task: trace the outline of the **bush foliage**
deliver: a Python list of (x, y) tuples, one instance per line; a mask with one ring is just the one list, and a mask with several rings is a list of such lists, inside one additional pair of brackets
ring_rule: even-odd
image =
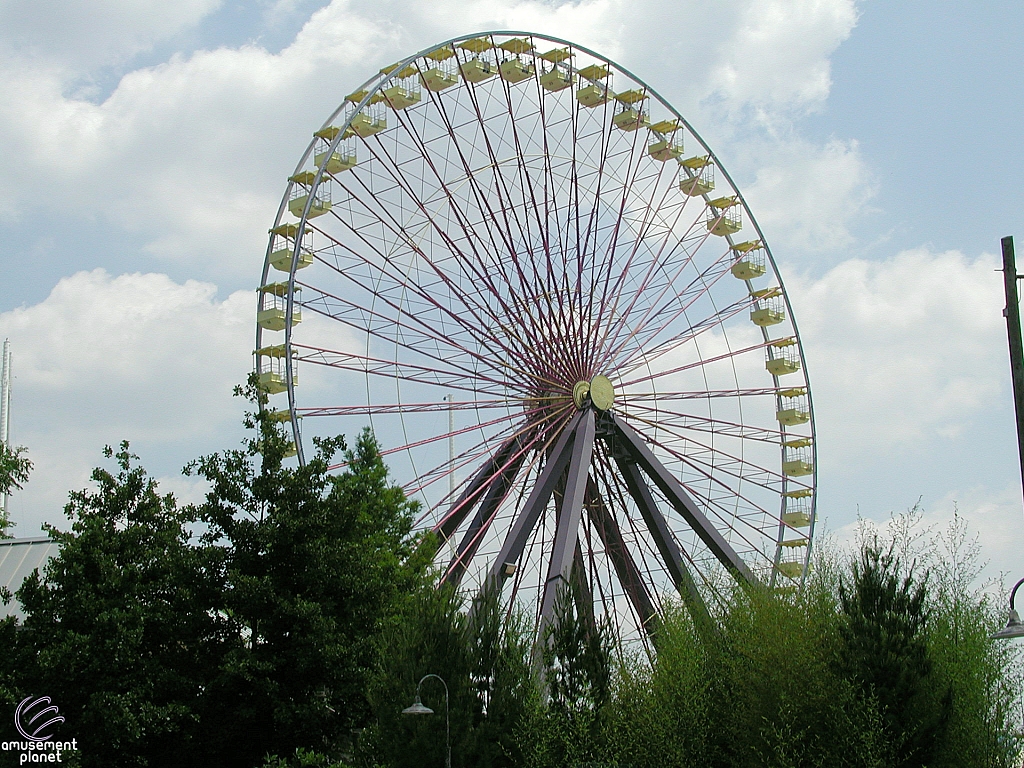
[[(978, 550), (959, 517), (944, 533), (922, 532), (916, 509), (900, 518), (886, 536), (864, 535), (852, 555), (820, 544), (806, 586), (797, 593), (737, 586), (716, 601), (713, 626), (692, 619), (683, 602), (669, 597), (651, 646), (616, 647), (612, 629), (566, 591), (539, 643), (531, 636), (527, 619), (503, 609), (496, 594), (484, 593), (471, 603), (439, 584), (430, 564), (435, 542), (411, 532), (415, 506), (391, 483), (373, 436), (364, 432), (350, 449), (342, 438), (321, 441), (304, 468), (284, 466), (287, 441), (277, 424), (251, 414), (253, 436), (243, 448), (202, 458), (186, 469), (210, 482), (205, 503), (181, 507), (149, 478), (125, 444), (108, 454), (115, 467), (93, 472), (94, 488), (70, 494), (68, 531), (48, 530), (62, 548), (43, 573), (32, 574), (16, 593), (28, 618), (0, 622), (0, 699), (12, 707), (28, 694), (52, 696), (82, 749), (63, 761), (84, 766), (236, 766), (240, 768), (418, 768), (445, 765), (449, 740), (453, 768), (562, 768), (592, 766), (707, 766), (711, 768), (972, 768), (1009, 768), (1020, 763), (1022, 657), (1018, 645), (988, 639), (1004, 618), (1005, 600), (992, 585), (979, 586)], [(434, 715), (403, 715), (416, 696)], [(16, 453), (17, 466), (11, 482), (22, 482), (29, 465)], [(7, 717), (0, 719), (0, 739), (17, 739)]]

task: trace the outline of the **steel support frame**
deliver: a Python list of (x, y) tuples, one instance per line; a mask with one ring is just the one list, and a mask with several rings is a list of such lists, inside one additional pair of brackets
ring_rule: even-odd
[(577, 426), (570, 450), (571, 457), (565, 482), (565, 488), (557, 518), (557, 526), (542, 596), (538, 638), (542, 638), (553, 617), (556, 602), (561, 588), (568, 587), (572, 571), (574, 553), (578, 543), (578, 535), (583, 505), (596, 436), (596, 422), (594, 409), (589, 408), (581, 412), (581, 419)]
[(514, 435), (501, 444), (498, 449), (481, 467), (467, 486), (455, 501), (451, 504), (447, 513), (433, 529), (440, 537), (443, 542), (451, 538), (474, 506), (485, 485), (489, 483), (507, 462), (514, 449), (521, 443), (518, 435)]
[(441, 582), (458, 587), (471, 561), (475, 555), (483, 539), (485, 531), (498, 507), (505, 498), (526, 458), (525, 449), (517, 439), (503, 469), (493, 476), (490, 484), (445, 573)]
[(587, 481), (586, 504), (590, 519), (614, 568), (625, 593), (636, 611), (645, 632), (652, 638), (656, 629), (657, 611), (645, 586), (642, 575), (630, 555), (617, 521), (605, 503), (594, 480), (591, 476)]
[(628, 490), (638, 507), (672, 580), (696, 623), (706, 626), (713, 626), (710, 614), (693, 578), (682, 558), (682, 554), (660, 509), (637, 464), (629, 457), (616, 456), (615, 461), (627, 485)]
[(652, 481), (672, 506), (683, 518), (722, 564), (748, 584), (758, 584), (758, 580), (738, 554), (698, 507), (682, 485), (651, 451), (638, 434), (615, 413), (609, 412), (608, 416), (612, 430), (612, 438), (617, 446), (621, 446)]
[(586, 412), (579, 412), (569, 423), (558, 438), (522, 510), (516, 519), (491, 567), (487, 580), (499, 588), (511, 574), (505, 566), (516, 566), (539, 518), (555, 490), (557, 484), (570, 462), (576, 440), (576, 435), (579, 425), (583, 422)]

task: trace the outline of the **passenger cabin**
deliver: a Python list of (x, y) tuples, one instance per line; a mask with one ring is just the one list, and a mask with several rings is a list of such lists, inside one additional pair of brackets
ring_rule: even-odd
[(800, 488), (783, 493), (785, 500), (785, 510), (782, 517), (783, 523), (793, 528), (808, 527), (812, 522), (810, 497), (814, 494), (810, 488)]
[(619, 109), (613, 117), (612, 122), (615, 127), (626, 132), (632, 132), (649, 125), (649, 120), (643, 104), (648, 97), (645, 91), (635, 89), (616, 94), (614, 97)]
[(741, 207), (736, 196), (715, 198), (709, 202), (710, 210), (707, 217), (706, 224), (708, 231), (712, 234), (723, 236), (734, 234), (742, 228)]
[(715, 188), (714, 177), (714, 168), (709, 156), (694, 156), (680, 161), (680, 176), (679, 186), (681, 191), (692, 197), (701, 196), (710, 192)]
[(426, 58), (433, 60), (436, 64), (420, 75), (424, 87), (433, 92), (440, 92), (457, 84), (458, 80), (458, 68), (455, 61), (455, 52), (450, 46), (443, 46), (426, 54)]
[[(286, 326), (288, 283), (281, 282), (279, 283), (270, 283), (259, 288), (259, 308), (257, 312), (257, 324), (264, 329), (275, 331), (284, 330)], [(294, 306), (290, 325), (294, 326), (301, 322), (301, 310), (296, 306)], [(301, 288), (296, 286), (295, 290), (296, 298)]]
[[(277, 394), (287, 391), (286, 345), (282, 344), (264, 347), (256, 350), (258, 377), (258, 386), (269, 394)], [(298, 382), (297, 372), (293, 366), (293, 375), (292, 380), (293, 386), (297, 386)]]
[(576, 97), (581, 105), (588, 108), (593, 108), (608, 102), (614, 95), (610, 90), (607, 80), (609, 73), (607, 65), (598, 65), (594, 64), (583, 68), (578, 71), (579, 76), (589, 82), (577, 91)]
[(314, 257), (310, 251), (311, 236), (308, 232), (300, 231), (299, 225), (294, 223), (286, 223), (269, 230), (272, 237), (270, 263), (274, 269), (284, 272), (290, 272), (294, 253), (295, 238), (300, 238), (300, 247), (296, 269), (302, 269), (311, 265)]
[(736, 278), (748, 281), (766, 275), (766, 255), (763, 245), (760, 240), (737, 243), (732, 246), (736, 259), (731, 268), (731, 272)]
[(810, 413), (806, 386), (778, 391), (778, 403), (776, 416), (779, 423), (788, 426), (794, 426), (806, 423), (810, 420)]
[(794, 336), (770, 342), (766, 349), (766, 370), (774, 376), (781, 376), (795, 373), (801, 370), (801, 362), (799, 354), (799, 344)]
[(388, 106), (395, 111), (403, 110), (419, 102), (422, 98), (418, 76), (420, 71), (412, 64), (400, 69), (400, 64), (395, 64), (381, 69), (381, 74), (393, 75), (390, 85), (380, 92)]
[(557, 92), (574, 85), (575, 77), (570, 70), (569, 62), (571, 62), (572, 52), (567, 48), (558, 48), (538, 55), (538, 58), (548, 63), (550, 67), (540, 75), (539, 81), (542, 87), (549, 92)]
[(753, 299), (753, 303), (750, 318), (752, 322), (760, 327), (767, 327), (782, 323), (785, 318), (784, 306), (782, 302), (782, 292), (779, 286), (751, 291), (750, 295)]
[(812, 474), (814, 469), (810, 451), (812, 440), (808, 437), (799, 437), (783, 442), (784, 450), (783, 473), (789, 477), (804, 476)]
[(514, 38), (499, 44), (500, 48), (514, 57), (502, 62), (498, 67), (501, 78), (511, 84), (520, 83), (534, 76), (536, 72), (535, 67), (532, 61), (525, 61), (521, 58), (523, 54), (531, 53), (534, 49), (530, 42), (521, 38)]
[(330, 187), (326, 185), (319, 186), (319, 194), (311, 194), (311, 189), (317, 173), (310, 171), (303, 171), (289, 178), (292, 184), (288, 206), (290, 212), (300, 219), (308, 204), (307, 220), (320, 216), (329, 212), (332, 206), (330, 198)]
[(463, 41), (457, 47), (473, 54), (473, 58), (461, 64), (460, 69), (462, 75), (465, 80), (474, 84), (482, 82), (497, 74), (497, 66), (492, 61), (480, 58), (481, 54), (492, 50), (494, 46), (488, 38), (481, 37)]
[(664, 120), (649, 126), (653, 138), (648, 145), (648, 154), (653, 158), (662, 162), (666, 162), (670, 160), (677, 160), (683, 155), (683, 134), (679, 120)]

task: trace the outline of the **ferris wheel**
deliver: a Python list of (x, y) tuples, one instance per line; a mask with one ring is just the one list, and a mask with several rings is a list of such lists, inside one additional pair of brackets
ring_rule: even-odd
[(270, 395), (272, 415), (289, 426), (300, 463), (312, 436), (373, 430), (394, 478), (420, 505), (418, 528), (435, 532), (443, 580), (473, 594), (492, 582), (541, 627), (552, 618), (560, 588), (571, 588), (582, 611), (609, 617), (622, 637), (648, 638), (668, 600), (681, 598), (696, 616), (711, 613), (731, 579), (789, 589), (800, 585), (806, 573), (815, 516), (815, 445), (810, 393), (799, 336), (772, 254), (743, 198), (713, 152), (680, 114), (646, 84), (604, 56), (563, 40), (523, 32), (495, 32), (455, 38), (386, 67), (349, 95), (315, 134), (289, 182), (270, 236), (259, 294), (256, 358), (260, 384)]

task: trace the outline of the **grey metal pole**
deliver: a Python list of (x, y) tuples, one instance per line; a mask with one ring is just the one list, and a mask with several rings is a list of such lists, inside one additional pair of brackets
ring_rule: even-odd
[(1006, 306), (1004, 310), (1004, 315), (1006, 319), (1018, 441), (1018, 455), (1021, 465), (1021, 477), (1024, 484), (1024, 350), (1022, 346), (1020, 316), (1017, 286), (1018, 275), (1016, 270), (1013, 240), (1012, 235), (1001, 239)]

